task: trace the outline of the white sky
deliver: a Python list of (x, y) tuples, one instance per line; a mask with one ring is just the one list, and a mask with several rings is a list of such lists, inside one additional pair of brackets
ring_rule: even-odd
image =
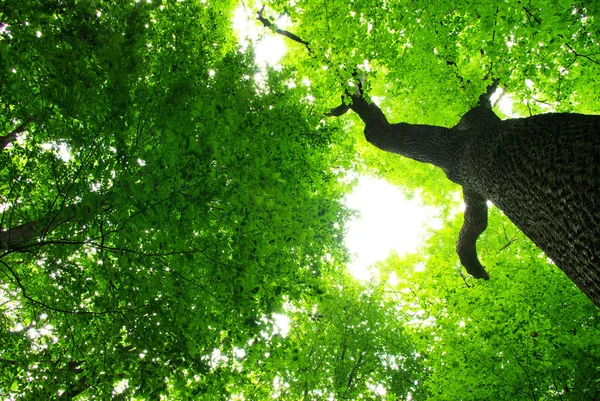
[[(238, 33), (239, 43), (244, 50), (248, 47), (249, 42), (254, 44), (254, 48), (257, 64), (264, 69), (267, 64), (274, 67), (285, 54), (287, 50), (283, 38), (279, 35), (271, 34), (267, 28), (261, 28), (254, 12), (243, 5), (234, 10), (233, 27)], [(288, 18), (281, 18), (275, 22), (282, 30), (290, 23)], [(261, 6), (258, 3), (256, 7)]]
[(435, 208), (423, 206), (417, 196), (408, 201), (399, 189), (383, 180), (370, 177), (363, 176), (358, 178), (358, 183), (351, 194), (347, 195), (346, 202), (347, 207), (360, 211), (360, 217), (347, 224), (346, 245), (352, 254), (353, 260), (348, 267), (351, 273), (357, 278), (366, 280), (370, 278), (372, 274), (367, 267), (377, 261), (386, 258), (393, 249), (399, 254), (414, 251), (423, 241), (428, 228), (439, 226)]

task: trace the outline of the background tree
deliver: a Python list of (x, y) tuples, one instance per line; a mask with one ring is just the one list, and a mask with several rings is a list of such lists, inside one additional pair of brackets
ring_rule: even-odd
[(253, 322), (280, 309), (283, 300), (314, 292), (314, 279), (325, 272), (337, 270), (346, 256), (341, 243), (345, 215), (340, 202), (346, 187), (338, 178), (349, 166), (352, 146), (334, 126), (324, 126), (305, 100), (305, 90), (287, 88), (285, 71), (257, 83), (251, 54), (238, 54), (230, 25), (231, 5), (223, 2), (210, 6), (197, 2), (115, 4), (107, 2), (60, 3), (10, 2), (3, 6), (2, 124), (9, 137), (1, 156), (2, 227), (0, 264), (2, 273), (1, 392), (3, 397), (54, 398), (130, 396), (156, 398), (186, 386), (188, 392), (216, 391), (208, 362), (215, 349), (242, 346), (259, 335)]
[(265, 340), (268, 346), (268, 355), (252, 352), (245, 362), (250, 366), (260, 365), (259, 369), (248, 369), (248, 378), (254, 378), (254, 384), (242, 393), (246, 399), (265, 400), (273, 397), (286, 400), (339, 399), (405, 399), (410, 396), (420, 399), (426, 395), (417, 383), (426, 377), (422, 358), (415, 351), (403, 327), (406, 322), (406, 315), (399, 313), (394, 301), (386, 293), (386, 286), (382, 283), (372, 283), (365, 286), (358, 283), (352, 278), (343, 276), (334, 280), (324, 280), (320, 289), (324, 294), (316, 298), (288, 304), (286, 313), (290, 320), (289, 332), (286, 336), (276, 335)]

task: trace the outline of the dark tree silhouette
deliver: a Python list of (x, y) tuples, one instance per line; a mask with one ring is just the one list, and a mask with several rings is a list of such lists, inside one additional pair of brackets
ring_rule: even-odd
[[(381, 109), (363, 96), (361, 79), (357, 79), (357, 88), (354, 93), (346, 93), (352, 100), (350, 105), (343, 104), (331, 111), (328, 116), (340, 116), (350, 109), (357, 113), (365, 124), (365, 136), (369, 142), (380, 149), (442, 168), (449, 179), (462, 186), (465, 203), (464, 223), (459, 235), (456, 249), (462, 264), (473, 277), (488, 279), (488, 274), (477, 257), (476, 240), (487, 227), (487, 200), (491, 201), (507, 215), (596, 305), (600, 305), (600, 116), (573, 114), (545, 114), (526, 118), (502, 120), (493, 113), (489, 99), (497, 83), (493, 85), (480, 97), (478, 106), (466, 113), (454, 128), (402, 123), (390, 124)], [(278, 33), (302, 44), (311, 52), (310, 43), (286, 31), (275, 29)], [(257, 19), (267, 27), (272, 27), (272, 23), (263, 17), (261, 9)], [(359, 78), (358, 71), (353, 71), (354, 78)]]

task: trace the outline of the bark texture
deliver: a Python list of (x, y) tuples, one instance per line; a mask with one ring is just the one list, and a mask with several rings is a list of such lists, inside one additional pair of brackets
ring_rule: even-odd
[(466, 201), (465, 222), (460, 234), (457, 249), (462, 263), (473, 277), (487, 278), (487, 274), (477, 259), (475, 241), (487, 224), (486, 200), (490, 200), (506, 214), (596, 305), (600, 306), (600, 116), (572, 114), (548, 114), (502, 121), (489, 109), (477, 107), (465, 115), (456, 127), (452, 128), (405, 124), (390, 124), (378, 107), (355, 94), (351, 107), (365, 123), (365, 134), (368, 141), (383, 150), (435, 165), (443, 169), (449, 179), (463, 186)]

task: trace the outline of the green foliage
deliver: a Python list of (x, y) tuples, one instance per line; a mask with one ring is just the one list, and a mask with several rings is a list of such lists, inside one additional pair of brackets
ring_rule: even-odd
[[(285, 337), (278, 335), (265, 340), (268, 350), (268, 355), (253, 353), (246, 362), (252, 364), (260, 364), (263, 374), (259, 376), (255, 370), (250, 370), (250, 375), (256, 379), (251, 387), (266, 390), (258, 396), (250, 390), (243, 395), (248, 398), (260, 400), (275, 397), (286, 400), (335, 398), (333, 399), (403, 399), (409, 395), (419, 394), (414, 382), (422, 376), (421, 362), (404, 332), (405, 317), (398, 313), (393, 302), (386, 294), (384, 285), (360, 285), (351, 278), (343, 277), (332, 282), (321, 282), (320, 295), (316, 300), (310, 298), (304, 302), (289, 304), (286, 309), (291, 322), (289, 334)], [(268, 383), (281, 383), (272, 388)]]
[[(479, 246), (493, 279), (484, 283), (461, 277), (453, 247), (461, 218), (455, 215), (457, 189), (436, 168), (378, 152), (364, 141), (361, 122), (354, 116), (323, 121), (323, 113), (338, 105), (357, 65), (368, 71), (365, 87), (393, 121), (452, 126), (495, 78), (516, 101), (515, 110), (523, 114), (547, 109), (598, 112), (597, 6), (566, 0), (452, 2), (432, 1), (269, 1), (265, 11), (271, 18), (281, 11), (292, 18), (294, 32), (310, 43), (311, 54), (294, 42), (281, 67), (258, 74), (251, 51), (240, 52), (231, 25), (234, 1), (21, 1), (3, 2), (0, 26), (0, 136), (5, 147), (0, 153), (0, 397), (4, 399), (204, 399), (208, 400), (323, 399), (490, 399), (594, 399), (599, 391), (598, 312), (497, 210)], [(348, 187), (342, 178), (350, 171), (380, 175), (439, 208), (446, 223), (417, 254), (391, 257), (380, 265), (380, 279), (362, 285), (345, 276), (344, 224), (350, 214), (341, 204)], [(284, 314), (290, 321), (289, 334), (277, 319)]]
[(414, 317), (406, 328), (412, 335), (417, 351), (423, 355), (430, 369), (430, 375), (424, 383), (432, 400), (551, 400), (592, 400), (600, 389), (598, 375), (600, 371), (600, 312), (562, 272), (549, 263), (541, 252), (495, 209), (480, 246), (492, 279), (485, 281), (465, 277), (455, 260), (453, 244), (461, 221), (448, 221), (447, 228), (435, 233), (422, 250), (422, 257), (389, 257), (380, 267), (389, 274), (394, 273), (397, 278), (394, 288), (399, 292), (398, 302), (404, 312)]
[[(405, 325), (429, 374), (421, 383), (422, 399), (456, 400), (573, 399), (595, 399), (600, 389), (599, 328), (597, 308), (511, 224), (495, 210), (490, 225), (477, 245), (492, 278), (488, 283), (464, 278), (454, 248), (462, 217), (456, 214), (458, 188), (450, 183), (441, 172), (432, 167), (375, 150), (362, 139), (362, 123), (352, 114), (346, 126), (356, 139), (361, 160), (354, 169), (378, 175), (412, 193), (419, 192), (425, 201), (439, 208), (445, 228), (433, 234), (427, 245), (416, 254), (390, 258), (379, 267), (385, 279), (393, 271), (397, 278), (395, 299), (405, 315), (414, 317)], [(319, 82), (319, 95), (332, 107), (339, 105), (339, 95), (352, 79), (348, 74), (354, 67), (367, 71), (367, 92), (381, 107), (390, 121), (453, 126), (495, 79), (514, 101), (512, 112), (522, 115), (553, 111), (599, 112), (597, 77), (600, 67), (597, 51), (599, 28), (596, 6), (569, 1), (440, 2), (398, 1), (298, 1), (293, 9), (284, 2), (274, 0), (269, 3), (276, 11), (289, 13), (294, 23), (294, 32), (309, 42), (316, 56), (296, 51), (293, 60), (302, 74)], [(322, 77), (324, 65), (331, 76)]]
[[(44, 398), (137, 397), (152, 399), (169, 394), (221, 393), (207, 362), (219, 345), (226, 351), (259, 335), (252, 323), (281, 309), (283, 299), (295, 300), (315, 292), (311, 280), (329, 271), (336, 271), (346, 257), (341, 242), (346, 214), (340, 200), (346, 190), (338, 175), (350, 165), (352, 146), (335, 127), (325, 127), (310, 110), (301, 90), (295, 91), (285, 85), (286, 73), (272, 74), (264, 85), (255, 81), (252, 54), (238, 54), (230, 27), (228, 5), (206, 6), (200, 2), (115, 4), (100, 2), (42, 6), (32, 1), (5, 5), (3, 42), (9, 56), (3, 58), (2, 125), (7, 132), (30, 116), (34, 116), (21, 139), (2, 152), (3, 236), (8, 240), (2, 247), (2, 338), (0, 386), (2, 397)], [(69, 150), (61, 159), (59, 149)]]
[[(315, 96), (331, 107), (338, 106), (341, 92), (347, 87), (351, 71), (354, 67), (367, 71), (367, 91), (385, 111), (389, 121), (448, 126), (454, 126), (463, 114), (476, 104), (479, 97), (493, 80), (498, 80), (503, 89), (514, 101), (514, 112), (521, 115), (537, 114), (550, 110), (596, 113), (600, 111), (597, 79), (600, 67), (596, 49), (600, 39), (597, 5), (568, 0), (502, 1), (374, 1), (368, 0), (318, 2), (310, 0), (295, 1), (292, 8), (287, 1), (271, 0), (269, 4), (275, 12), (286, 12), (294, 22), (293, 31), (310, 44), (314, 54), (308, 55), (304, 48), (294, 48), (293, 58), (299, 69), (315, 83)], [(369, 172), (383, 176), (411, 192), (421, 187), (426, 200), (434, 204), (444, 204), (457, 188), (446, 184), (442, 173), (429, 166), (384, 155), (362, 142), (358, 148)], [(327, 75), (323, 74), (323, 66), (327, 67)]]

